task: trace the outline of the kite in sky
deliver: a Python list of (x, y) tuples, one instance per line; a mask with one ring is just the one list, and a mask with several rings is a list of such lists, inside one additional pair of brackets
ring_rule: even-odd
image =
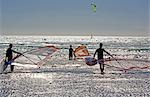
[(93, 3), (91, 4), (93, 12), (96, 12), (96, 4)]

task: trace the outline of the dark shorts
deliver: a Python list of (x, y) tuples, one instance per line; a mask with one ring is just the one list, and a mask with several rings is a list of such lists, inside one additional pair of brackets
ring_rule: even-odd
[(99, 59), (98, 62), (100, 64), (104, 64), (104, 59)]
[(71, 53), (70, 52), (69, 57), (73, 57), (73, 54)]

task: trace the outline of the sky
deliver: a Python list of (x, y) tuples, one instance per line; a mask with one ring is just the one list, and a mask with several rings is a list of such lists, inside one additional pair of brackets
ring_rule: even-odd
[[(54, 36), (61, 35), (66, 35), (70, 36), (75, 35), (73, 36), (80, 35), (85, 35), (87, 36), (93, 34), (91, 35), (108, 36), (146, 36), (150, 35), (149, 28), (149, 0), (0, 0), (0, 34), (3, 35), (51, 35), (49, 36), (56, 35)], [(97, 4), (96, 5), (96, 12), (93, 12), (92, 9), (91, 3)]]

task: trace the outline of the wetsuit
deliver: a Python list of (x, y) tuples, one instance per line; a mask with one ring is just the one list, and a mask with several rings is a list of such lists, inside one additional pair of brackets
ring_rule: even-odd
[(71, 48), (69, 48), (69, 60), (72, 60), (73, 56), (73, 49)]
[(12, 52), (16, 52), (14, 51), (10, 48), (8, 48), (6, 52), (6, 57), (7, 59), (5, 61), (5, 65), (3, 71), (7, 68), (8, 64), (10, 64), (11, 72), (14, 70), (14, 65), (11, 65), (12, 60), (13, 56)]
[(97, 56), (98, 60), (101, 59), (103, 59), (103, 53), (105, 50), (100, 48), (96, 50), (96, 51), (98, 55)]
[(101, 74), (102, 73), (104, 73), (104, 63), (103, 56), (103, 52), (106, 52), (104, 49), (101, 48), (97, 49), (94, 55), (94, 58), (96, 53), (97, 53), (97, 59), (100, 61), (98, 61), (100, 65)]

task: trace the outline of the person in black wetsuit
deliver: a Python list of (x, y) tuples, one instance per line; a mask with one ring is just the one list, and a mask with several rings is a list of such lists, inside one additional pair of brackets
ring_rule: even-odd
[(69, 52), (69, 60), (72, 60), (73, 59), (74, 51), (72, 47), (72, 45), (70, 45)]
[(14, 45), (10, 44), (9, 43), (9, 47), (6, 52), (5, 62), (4, 66), (3, 71), (7, 68), (8, 64), (10, 64), (10, 68), (12, 73), (14, 69), (14, 65), (11, 65), (11, 64), (13, 60), (13, 53), (18, 53), (16, 54), (22, 55), (22, 54), (13, 50), (12, 51), (12, 46)]
[(104, 63), (103, 52), (104, 52), (111, 56), (112, 58), (113, 56), (104, 49), (102, 48), (103, 44), (101, 42), (99, 46), (101, 47), (97, 49), (94, 54), (94, 59), (97, 52), (97, 58), (100, 66), (101, 74), (104, 74)]

